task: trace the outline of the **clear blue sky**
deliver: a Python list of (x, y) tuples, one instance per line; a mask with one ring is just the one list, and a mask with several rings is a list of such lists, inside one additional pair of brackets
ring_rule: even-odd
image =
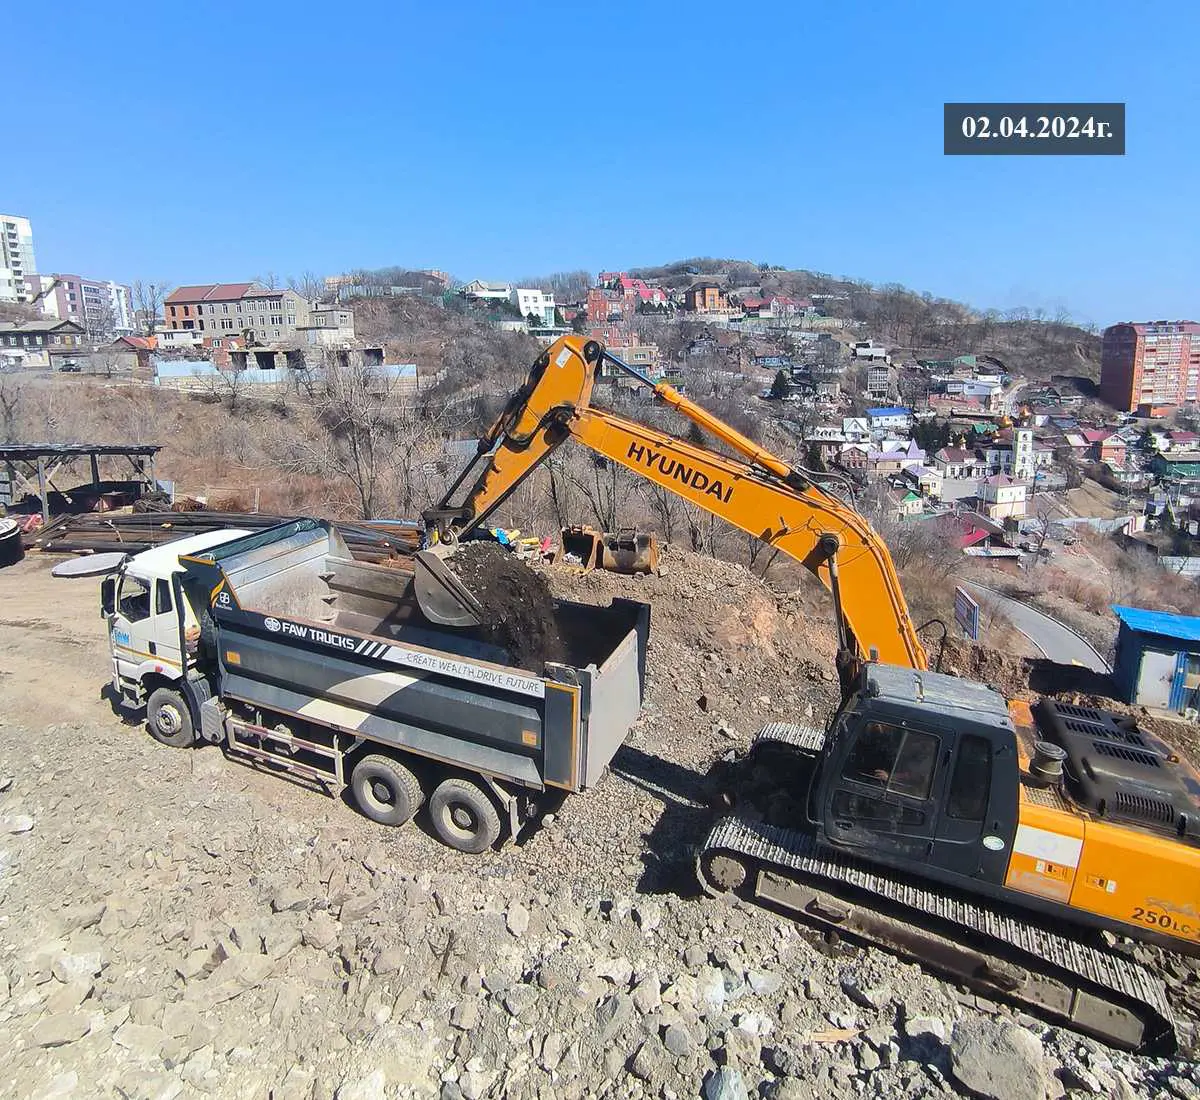
[[(39, 267), (100, 277), (198, 282), (390, 265), (443, 268), (462, 278), (505, 278), (575, 268), (597, 271), (707, 254), (770, 262), (910, 286), (984, 307), (1059, 307), (1092, 322), (1200, 315), (1200, 53), (1200, 4), (1179, 3), (858, 3), (830, 13), (806, 4), (492, 3), (449, 3), (81, 5), (11, 4), (3, 17), (7, 84), (24, 106), (4, 109), (0, 210), (33, 219)], [(1114, 157), (947, 158), (942, 155), (942, 104), (946, 101), (1127, 101), (1128, 154)]]

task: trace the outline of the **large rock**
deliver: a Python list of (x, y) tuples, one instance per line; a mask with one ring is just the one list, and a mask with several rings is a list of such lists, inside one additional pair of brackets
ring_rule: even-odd
[(90, 1016), (87, 1012), (78, 1011), (74, 1012), (53, 1014), (42, 1018), (32, 1028), (32, 1039), (35, 1044), (42, 1047), (55, 1047), (74, 1042), (84, 1037), (90, 1031)]
[(748, 1100), (748, 1092), (741, 1073), (736, 1069), (726, 1066), (716, 1070), (705, 1080), (702, 1092), (703, 1100)]
[(950, 1043), (951, 1071), (956, 1080), (973, 1094), (988, 1100), (1045, 1100), (1049, 1082), (1040, 1042), (1032, 1033), (1011, 1023), (983, 1018), (965, 1019), (955, 1026)]
[(506, 917), (506, 927), (513, 936), (518, 937), (523, 936), (528, 929), (530, 921), (530, 914), (527, 908), (520, 903), (516, 903), (509, 908)]
[(384, 1072), (380, 1069), (376, 1069), (362, 1077), (356, 1077), (343, 1082), (338, 1088), (336, 1094), (336, 1100), (386, 1100), (386, 1078)]

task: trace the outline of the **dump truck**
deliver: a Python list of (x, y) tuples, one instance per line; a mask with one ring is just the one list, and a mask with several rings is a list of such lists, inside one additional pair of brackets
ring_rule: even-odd
[(109, 626), (113, 692), (129, 708), (145, 707), (149, 731), (159, 742), (180, 748), (204, 742), (221, 745), (230, 754), (339, 794), (346, 790), (361, 813), (384, 825), (403, 825), (426, 803), (436, 836), (454, 849), (476, 853), (511, 837), (566, 795), (595, 786), (641, 710), (650, 609), (645, 604), (619, 599), (602, 608), (555, 601), (554, 612), (568, 659), (533, 671), (511, 665), (508, 653), (493, 642), (431, 623), (422, 616), (412, 596), (413, 571), (355, 560), (334, 525), (300, 518), (259, 532), (223, 531), (194, 536), (129, 557), (101, 585), (102, 612)]
[[(665, 383), (652, 381), (589, 338), (568, 334), (545, 351), (478, 446), (478, 453), (425, 520), (437, 541), (417, 555), (416, 589), (427, 617), (466, 630), (476, 622), (481, 605), (451, 567), (458, 547), (556, 448), (573, 441), (789, 555), (819, 578), (832, 595), (842, 703), (825, 728), (816, 730), (777, 715), (722, 785), (731, 811), (696, 845), (700, 885), (715, 896), (733, 893), (788, 913), (832, 936), (844, 936), (904, 955), (989, 997), (1000, 998), (1128, 1049), (1170, 1050), (1177, 1039), (1162, 983), (1127, 954), (1107, 949), (1100, 933), (1139, 939), (1176, 952), (1200, 954), (1200, 777), (1180, 752), (1127, 717), (1043, 698), (1034, 707), (930, 667), (919, 626), (913, 622), (888, 547), (853, 504), (852, 486), (777, 457)], [(671, 435), (591, 403), (593, 386), (605, 364), (627, 374), (714, 442), (711, 446)]]

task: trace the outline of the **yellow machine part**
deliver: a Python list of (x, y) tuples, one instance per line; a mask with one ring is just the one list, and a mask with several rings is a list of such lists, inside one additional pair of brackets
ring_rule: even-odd
[(1028, 791), (1022, 788), (1018, 827), (1005, 883), (1011, 889), (1056, 901), (1071, 908), (1135, 927), (1140, 935), (1150, 933), (1200, 946), (1200, 849), (1149, 831), (1097, 819), (1081, 811), (1034, 804)]

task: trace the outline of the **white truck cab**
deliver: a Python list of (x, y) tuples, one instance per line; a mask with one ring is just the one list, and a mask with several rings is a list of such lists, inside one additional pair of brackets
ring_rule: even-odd
[(151, 733), (166, 743), (192, 743), (192, 723), (185, 695), (179, 688), (189, 668), (187, 639), (199, 636), (199, 622), (179, 583), (181, 555), (195, 554), (249, 534), (246, 530), (227, 529), (186, 537), (127, 558), (115, 573), (104, 580), (101, 589), (101, 611), (108, 624), (114, 693), (122, 704), (137, 708), (145, 705)]

